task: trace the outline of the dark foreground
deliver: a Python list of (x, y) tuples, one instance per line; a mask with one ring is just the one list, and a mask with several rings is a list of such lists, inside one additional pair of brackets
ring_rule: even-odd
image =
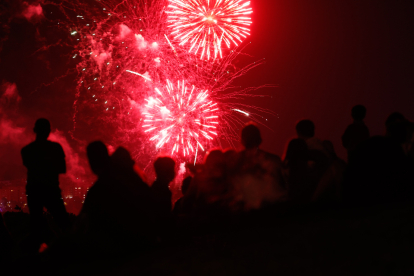
[[(271, 208), (239, 218), (234, 218), (207, 225), (201, 223), (196, 227), (186, 227), (185, 231), (177, 230), (175, 237), (168, 243), (142, 250), (138, 249), (136, 253), (120, 259), (100, 259), (86, 264), (66, 262), (57, 265), (52, 262), (53, 257), (45, 253), (35, 257), (19, 256), (19, 245), (14, 251), (14, 259), (2, 265), (8, 273), (2, 275), (118, 275), (297, 275), (414, 275), (414, 238), (414, 204), (395, 204), (391, 206), (380, 206), (362, 209), (342, 209), (332, 208), (328, 211), (313, 207), (280, 212), (280, 208)], [(15, 238), (24, 236), (25, 225), (21, 221), (19, 225), (12, 225), (10, 229)], [(4, 215), (6, 222), (19, 221), (12, 218), (23, 214), (14, 213)]]

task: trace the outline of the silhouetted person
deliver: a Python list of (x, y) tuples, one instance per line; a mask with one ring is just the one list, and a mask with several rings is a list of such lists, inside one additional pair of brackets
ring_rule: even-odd
[(159, 157), (154, 163), (154, 167), (156, 175), (156, 179), (152, 185), (151, 188), (155, 197), (156, 203), (158, 207), (162, 212), (167, 214), (172, 211), (172, 204), (171, 200), (172, 194), (169, 188), (169, 184), (174, 180), (175, 176), (175, 162), (172, 158), (168, 157)]
[(299, 139), (303, 139), (306, 142), (308, 150), (318, 150), (322, 152), (326, 155), (328, 155), (324, 148), (321, 140), (315, 137), (315, 127), (314, 123), (310, 120), (300, 120), (296, 125), (296, 132)]
[(387, 118), (386, 125), (386, 136), (374, 136), (360, 144), (353, 155), (351, 156), (345, 176), (344, 195), (346, 201), (350, 204), (360, 204), (364, 205), (379, 204), (405, 201), (413, 198), (413, 193), (412, 164), (409, 157), (404, 149), (404, 145), (411, 140), (412, 136), (410, 132), (410, 123), (400, 113), (393, 113)]
[(348, 160), (350, 155), (354, 152), (357, 146), (370, 137), (369, 131), (368, 127), (364, 124), (364, 119), (366, 115), (366, 108), (362, 105), (357, 105), (352, 108), (351, 115), (353, 119), (353, 123), (348, 126), (345, 131), (342, 137), (342, 145), (347, 149), (348, 155)]
[(155, 205), (154, 210), (156, 212), (158, 220), (157, 223), (157, 231), (158, 237), (162, 240), (168, 240), (171, 235), (172, 225), (173, 221), (172, 212), (172, 194), (169, 188), (169, 184), (174, 180), (175, 176), (175, 167), (176, 163), (172, 158), (168, 157), (158, 157), (154, 163), (154, 167), (156, 175), (156, 179), (153, 183), (150, 188), (153, 196)]
[(94, 141), (87, 146), (87, 155), (92, 172), (99, 177), (101, 175), (107, 171), (109, 167), (110, 159), (106, 145), (103, 142), (99, 141)]
[(111, 198), (113, 206), (111, 206), (110, 215), (117, 226), (116, 232), (121, 233), (125, 247), (128, 242), (131, 249), (133, 245), (141, 244), (147, 245), (152, 243), (155, 238), (156, 217), (155, 206), (155, 199), (149, 186), (144, 181), (145, 176), (135, 163), (127, 149), (122, 147), (118, 147), (111, 157), (111, 167), (109, 170), (110, 174), (109, 179), (111, 179)]
[(51, 214), (58, 225), (62, 230), (66, 230), (69, 226), (69, 218), (65, 208), (59, 185), (59, 174), (66, 173), (65, 154), (60, 144), (46, 140), (51, 132), (49, 120), (41, 118), (36, 121), (34, 131), (36, 134), (36, 140), (23, 148), (21, 151), (23, 162), (27, 169), (27, 183), (26, 187), (27, 201), (31, 219), (32, 230), (37, 237), (41, 240), (43, 220), (43, 208), (45, 207)]
[(139, 175), (134, 171), (134, 162), (126, 148), (119, 147), (110, 157), (105, 145), (98, 140), (88, 145), (87, 152), (91, 170), (99, 177), (87, 194), (75, 230), (79, 235), (82, 242), (80, 246), (83, 256), (92, 258), (111, 258), (117, 255), (135, 253), (142, 249), (144, 245), (151, 245), (155, 240), (155, 220), (153, 198), (149, 187), (144, 183)]
[(238, 199), (244, 204), (244, 210), (258, 209), (264, 205), (273, 203), (282, 199), (285, 195), (285, 191), (281, 174), (281, 161), (278, 156), (259, 149), (262, 142), (260, 130), (254, 123), (249, 123), (242, 129), (241, 136), (241, 141), (245, 149), (239, 153), (240, 163), (238, 176), (235, 181)]
[(188, 214), (191, 210), (185, 206), (184, 202), (184, 197), (186, 194), (190, 186), (191, 182), (193, 178), (190, 176), (189, 176), (185, 178), (184, 179), (181, 186), (181, 192), (183, 196), (175, 202), (173, 213), (175, 216), (184, 214)]
[(386, 136), (390, 136), (394, 135), (394, 137), (396, 133), (392, 132), (395, 130), (395, 126), (397, 126), (401, 124), (401, 123), (405, 123), (407, 120), (401, 113), (397, 112), (394, 112), (388, 116), (385, 123), (386, 129)]
[(217, 211), (223, 204), (222, 200), (227, 188), (227, 184), (225, 181), (225, 174), (224, 157), (223, 152), (219, 149), (211, 149), (204, 158), (204, 163), (199, 172), (195, 174), (193, 183), (196, 188), (196, 197), (195, 208), (198, 213), (209, 216), (214, 216), (213, 213)]
[(289, 201), (296, 203), (304, 203), (309, 202), (316, 188), (316, 184), (314, 180), (313, 182), (310, 175), (309, 158), (309, 153), (308, 148), (306, 142), (302, 139), (292, 139), (289, 143), (285, 152), (283, 163), (284, 170), (283, 172), (287, 187)]
[(324, 146), (329, 155), (328, 159), (329, 161), (329, 166), (328, 168), (321, 178), (319, 182), (312, 200), (328, 203), (338, 203), (341, 199), (342, 193), (342, 189), (344, 178), (344, 174), (346, 167), (346, 162), (338, 157), (335, 152), (334, 147), (332, 142), (328, 140), (324, 140), (323, 143)]
[(87, 155), (90, 167), (93, 173), (98, 176), (97, 180), (87, 193), (79, 217), (86, 216), (89, 224), (87, 227), (93, 227), (101, 222), (93, 220), (97, 219), (101, 219), (101, 217), (105, 217), (103, 205), (105, 204), (106, 197), (110, 195), (111, 186), (113, 179), (111, 178), (110, 167), (110, 157), (106, 145), (100, 141), (94, 141), (87, 146)]

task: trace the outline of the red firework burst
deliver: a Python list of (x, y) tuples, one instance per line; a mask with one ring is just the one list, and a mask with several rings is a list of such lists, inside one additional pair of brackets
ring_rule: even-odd
[(142, 113), (145, 118), (143, 124), (144, 132), (148, 133), (152, 133), (150, 140), (155, 142), (157, 150), (162, 148), (180, 156), (188, 156), (197, 155), (198, 149), (204, 150), (205, 144), (212, 140), (217, 134), (219, 108), (216, 103), (209, 99), (209, 94), (208, 90), (200, 90), (194, 86), (190, 87), (186, 86), (185, 81), (178, 81), (176, 87), (167, 79), (167, 84), (163, 91), (155, 87), (156, 96), (145, 99), (147, 103), (145, 106), (146, 110)]
[(250, 1), (240, 0), (170, 0), (169, 10), (167, 10), (169, 27), (172, 31), (171, 33), (175, 38), (181, 40), (180, 45), (191, 44), (189, 52), (193, 51), (197, 54), (201, 50), (201, 60), (205, 55), (209, 61), (213, 51), (215, 59), (219, 54), (222, 59), (222, 43), (226, 44), (229, 49), (232, 43), (237, 46), (250, 32), (249, 27), (252, 22), (249, 16), (252, 12), (250, 5)]

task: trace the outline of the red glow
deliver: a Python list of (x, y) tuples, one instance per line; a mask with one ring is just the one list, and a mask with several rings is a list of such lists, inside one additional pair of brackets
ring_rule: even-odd
[[(254, 96), (251, 92), (257, 88), (238, 89), (232, 82), (265, 60), (257, 61), (244, 67), (236, 67), (233, 63), (239, 55), (242, 48), (236, 48), (226, 52), (214, 46), (214, 41), (207, 40), (203, 47), (196, 43), (193, 50), (184, 42), (171, 33), (174, 29), (171, 14), (174, 8), (165, 5), (176, 5), (185, 0), (126, 0), (120, 2), (116, 0), (87, 1), (77, 0), (63, 0), (64, 5), (55, 4), (66, 14), (67, 22), (56, 22), (76, 43), (75, 50), (70, 58), (77, 62), (78, 79), (74, 107), (72, 137), (76, 139), (90, 139), (81, 129), (93, 127), (97, 136), (104, 137), (113, 145), (123, 145), (130, 149), (134, 159), (149, 160), (159, 153), (169, 154), (174, 151), (174, 156), (179, 160), (193, 158), (201, 160), (206, 150), (213, 146), (230, 145), (239, 140), (239, 128), (249, 116), (249, 120), (255, 120), (254, 110), (261, 112), (264, 110), (239, 102), (243, 99)], [(244, 17), (251, 13), (250, 2), (243, 0), (191, 0), (192, 5), (200, 4), (208, 8), (217, 21), (215, 31), (216, 37), (221, 35), (220, 43), (237, 45), (243, 38), (240, 33), (246, 36), (248, 31), (241, 29), (250, 24), (249, 18), (242, 25), (239, 17)], [(184, 95), (168, 94), (168, 89), (175, 91), (178, 87), (188, 88)], [(188, 114), (179, 120), (179, 109), (187, 108)], [(211, 101), (210, 105), (217, 103), (216, 107), (209, 110), (201, 105)], [(171, 129), (164, 130), (171, 125), (171, 120), (161, 120), (166, 117), (177, 121)], [(205, 99), (195, 102), (197, 95), (206, 92)], [(188, 110), (192, 104), (196, 106), (195, 111)], [(169, 136), (163, 140), (163, 129)], [(199, 59), (203, 49), (205, 58)], [(195, 88), (190, 99), (193, 84)], [(190, 28), (182, 29), (188, 33)], [(151, 115), (155, 118), (144, 116)]]

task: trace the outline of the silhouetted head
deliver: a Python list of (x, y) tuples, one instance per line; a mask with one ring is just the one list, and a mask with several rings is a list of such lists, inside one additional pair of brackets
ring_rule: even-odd
[(192, 180), (192, 178), (193, 177), (189, 176), (185, 178), (182, 183), (181, 190), (183, 195), (187, 194), (185, 193), (187, 192)]
[(135, 161), (132, 159), (130, 154), (128, 150), (123, 147), (118, 147), (113, 154), (112, 153), (111, 159), (114, 165), (120, 168), (133, 169), (133, 165), (135, 164)]
[(92, 171), (97, 175), (99, 175), (106, 170), (109, 162), (109, 156), (108, 151), (106, 146), (103, 142), (99, 141), (94, 141), (87, 146), (87, 154), (90, 166)]
[(351, 115), (354, 120), (356, 120), (360, 121), (364, 119), (366, 115), (366, 110), (365, 106), (361, 105), (357, 105), (352, 108)]
[(284, 160), (291, 161), (301, 159), (303, 159), (307, 157), (307, 146), (306, 142), (302, 139), (292, 139), (289, 143), (286, 150)]
[(156, 161), (154, 163), (154, 167), (157, 178), (157, 180), (160, 180), (164, 182), (170, 183), (175, 177), (175, 162), (172, 158), (168, 157), (158, 157)]
[(217, 164), (221, 164), (224, 160), (224, 156), (222, 151), (220, 149), (216, 148), (217, 149), (213, 149), (208, 152), (204, 159), (204, 166), (207, 167), (212, 166), (216, 166)]
[(34, 129), (33, 129), (36, 134), (36, 139), (39, 140), (47, 140), (48, 137), (51, 131), (51, 128), (50, 123), (47, 119), (43, 118), (39, 118), (35, 123)]
[(306, 139), (314, 137), (315, 133), (315, 127), (314, 123), (310, 120), (300, 120), (296, 125), (296, 130), (298, 137), (302, 139)]
[(241, 137), (242, 143), (246, 149), (250, 149), (255, 148), (260, 146), (262, 142), (261, 134), (259, 129), (253, 122), (249, 122), (242, 130)]
[(390, 114), (386, 120), (385, 124), (387, 129), (388, 129), (390, 125), (396, 124), (407, 121), (407, 120), (402, 114), (398, 112), (393, 112), (395, 113)]
[(401, 113), (395, 112), (391, 114), (390, 114), (386, 121), (386, 135), (396, 142), (401, 143), (408, 142), (411, 138), (410, 128), (411, 124)]

